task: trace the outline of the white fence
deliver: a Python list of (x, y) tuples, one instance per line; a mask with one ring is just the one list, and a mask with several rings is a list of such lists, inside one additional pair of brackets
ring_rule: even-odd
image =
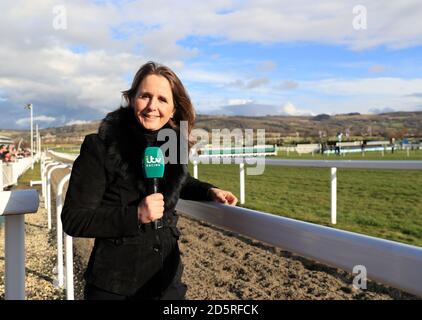
[(37, 190), (18, 190), (16, 191), (0, 191), (0, 215), (5, 215), (5, 298), (8, 300), (25, 300), (25, 231), (24, 214), (37, 212), (39, 203)]
[(0, 161), (0, 190), (3, 190), (3, 188), (18, 184), (17, 183), (18, 179), (32, 164), (32, 158), (23, 158), (13, 162), (4, 162)]
[(327, 227), (278, 216), (268, 213), (214, 203), (203, 203), (192, 201), (180, 200), (177, 206), (178, 211), (190, 217), (208, 222), (239, 234), (245, 235), (283, 249), (347, 271), (352, 272), (355, 266), (364, 266), (367, 272), (368, 278), (378, 281), (417, 295), (422, 296), (422, 248)]
[[(57, 287), (64, 287), (66, 290), (66, 294), (67, 300), (74, 300), (74, 287), (73, 264), (73, 238), (63, 232), (61, 220), (61, 214), (63, 203), (63, 189), (70, 178), (71, 166), (68, 164), (64, 164), (42, 156), (40, 171), (43, 189), (43, 195), (45, 200), (44, 205), (47, 210), (48, 227), (49, 231), (51, 228), (51, 215), (52, 199), (51, 192), (52, 186), (51, 181), (51, 177), (54, 170), (67, 168), (70, 171), (59, 181), (56, 191), (56, 220), (57, 254), (57, 264), (56, 268), (57, 274), (57, 278), (56, 283)], [(63, 249), (63, 236), (65, 236), (65, 252)], [(65, 262), (66, 266), (63, 265), (63, 253), (65, 253)], [(59, 158), (62, 158), (59, 153)]]
[(74, 161), (78, 155), (76, 154), (72, 154), (62, 153), (50, 150), (48, 152), (52, 155), (58, 158), (60, 158), (71, 161)]

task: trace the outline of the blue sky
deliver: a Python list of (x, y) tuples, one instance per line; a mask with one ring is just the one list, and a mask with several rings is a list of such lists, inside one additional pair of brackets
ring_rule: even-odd
[(310, 0), (286, 1), (238, 1), (232, 0), (198, 1), (65, 1), (58, 4), (54, 1), (20, 1), (0, 4), (0, 11), (4, 13), (0, 25), (0, 56), (2, 63), (0, 71), (0, 128), (25, 128), (29, 126), (28, 111), (23, 109), (24, 103), (33, 102), (36, 122), (42, 127), (59, 126), (101, 119), (121, 103), (120, 91), (127, 89), (137, 69), (148, 60), (160, 61), (174, 69), (186, 86), (198, 113), (206, 114), (247, 115), (306, 115), (346, 113), (352, 112), (369, 113), (388, 111), (422, 111), (422, 5), (418, 0), (396, 1), (319, 1), (317, 5)]

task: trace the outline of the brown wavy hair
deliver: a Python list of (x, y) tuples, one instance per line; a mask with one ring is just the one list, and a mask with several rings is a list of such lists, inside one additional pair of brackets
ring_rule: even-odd
[(129, 105), (131, 105), (132, 99), (135, 98), (138, 88), (142, 81), (149, 75), (156, 75), (165, 77), (169, 82), (172, 90), (175, 112), (172, 119), (169, 120), (169, 124), (175, 129), (179, 129), (180, 125), (180, 121), (188, 121), (188, 133), (189, 137), (195, 121), (195, 112), (190, 98), (184, 86), (181, 81), (173, 71), (168, 67), (155, 62), (149, 61), (140, 67), (135, 76), (132, 83), (131, 88), (122, 92), (123, 97)]

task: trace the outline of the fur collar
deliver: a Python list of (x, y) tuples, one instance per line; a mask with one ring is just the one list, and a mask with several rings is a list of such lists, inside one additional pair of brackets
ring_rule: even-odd
[[(143, 129), (137, 121), (134, 115), (133, 110), (129, 107), (120, 107), (120, 108), (108, 114), (101, 122), (98, 133), (99, 138), (103, 141), (106, 149), (106, 165), (107, 171), (111, 172), (112, 177), (110, 183), (118, 177), (136, 187), (140, 194), (147, 195), (147, 185), (148, 181), (143, 177), (142, 166), (142, 160), (144, 151), (152, 139), (159, 146), (166, 142), (156, 142), (156, 137), (159, 132), (150, 132)], [(177, 164), (166, 164), (164, 176), (160, 181), (159, 190), (164, 195), (166, 207), (171, 208), (176, 205), (181, 189), (187, 177), (187, 165)], [(176, 131), (178, 137), (178, 132)]]

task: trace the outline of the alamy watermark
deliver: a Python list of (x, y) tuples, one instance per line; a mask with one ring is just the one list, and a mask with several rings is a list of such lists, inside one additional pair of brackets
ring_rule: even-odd
[(66, 30), (68, 26), (67, 23), (67, 10), (65, 5), (57, 5), (53, 7), (52, 12), (53, 16), (52, 25), (53, 29), (58, 30)]
[(353, 288), (358, 289), (367, 289), (367, 270), (365, 266), (363, 265), (355, 265), (353, 269), (353, 274), (358, 274), (354, 277), (353, 282)]
[[(191, 151), (189, 154), (188, 129), (188, 125), (187, 121), (180, 121), (180, 139), (178, 139), (177, 134), (173, 129), (164, 128), (160, 130), (157, 136), (157, 141), (165, 141), (161, 148), (165, 156), (164, 163), (177, 164), (175, 163), (188, 164), (189, 160), (199, 164), (229, 164), (234, 162), (235, 164), (245, 163), (251, 166), (246, 168), (246, 175), (258, 175), (263, 174), (265, 167), (265, 156), (243, 156), (245, 149), (249, 148), (254, 149), (254, 129), (241, 129), (237, 128), (232, 130), (226, 129), (213, 129), (211, 134), (203, 129), (196, 129), (192, 130), (191, 137), (196, 143), (191, 147)], [(265, 146), (265, 129), (258, 129), (256, 133), (256, 138), (257, 146)], [(199, 155), (198, 151), (206, 149), (206, 145), (212, 145), (211, 153)], [(218, 150), (218, 155), (212, 154), (213, 150)], [(233, 152), (238, 153), (233, 156)], [(234, 147), (232, 142), (234, 139)]]
[(352, 11), (355, 16), (354, 17), (352, 23), (353, 28), (356, 30), (366, 30), (367, 28), (367, 8), (363, 5), (358, 5), (354, 6)]

